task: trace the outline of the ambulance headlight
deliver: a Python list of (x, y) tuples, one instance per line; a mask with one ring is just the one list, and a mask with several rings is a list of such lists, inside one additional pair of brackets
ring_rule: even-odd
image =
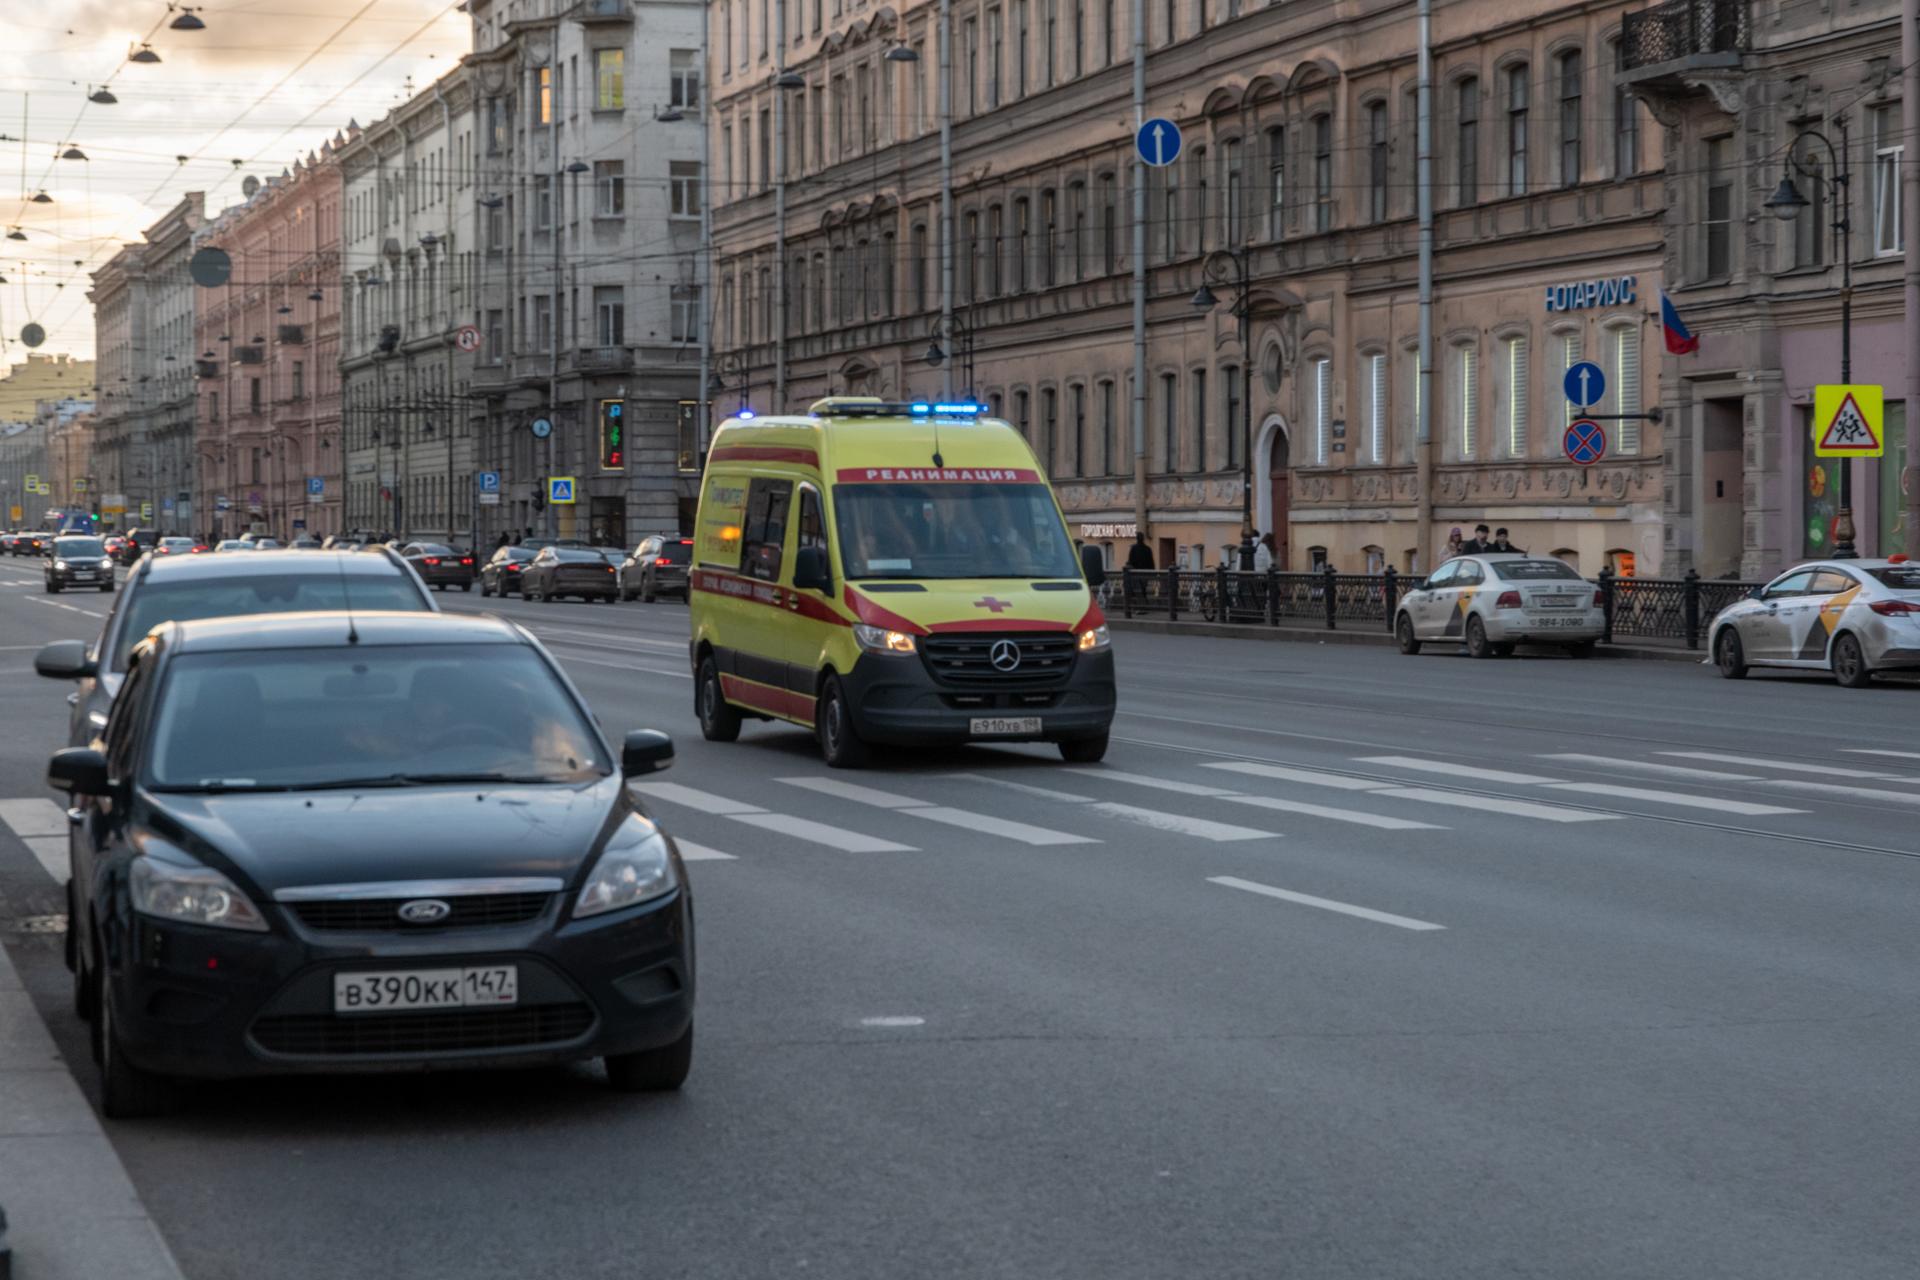
[(915, 638), (911, 634), (870, 625), (858, 624), (853, 627), (855, 641), (863, 652), (881, 654), (910, 655), (916, 652)]
[(1078, 649), (1082, 652), (1104, 650), (1110, 647), (1108, 627), (1104, 624), (1082, 632), (1078, 635)]

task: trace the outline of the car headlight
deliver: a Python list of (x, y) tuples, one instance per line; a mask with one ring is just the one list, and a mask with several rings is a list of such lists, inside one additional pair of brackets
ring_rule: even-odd
[(853, 629), (857, 645), (864, 652), (883, 654), (910, 655), (917, 651), (915, 637), (907, 633), (864, 624), (856, 624)]
[(637, 818), (629, 820), (609, 841), (576, 900), (573, 916), (580, 918), (628, 907), (662, 896), (678, 885), (665, 839), (649, 824)]
[(1078, 649), (1082, 652), (1105, 650), (1111, 646), (1107, 625), (1103, 624), (1080, 633), (1078, 639)]
[(170, 862), (149, 854), (132, 860), (128, 876), (135, 910), (143, 914), (197, 925), (260, 932), (267, 931), (267, 923), (244, 893), (227, 876), (209, 867)]
[(55, 559), (53, 566), (56, 570), (65, 570), (69, 568), (68, 564), (65, 560), (59, 559)]

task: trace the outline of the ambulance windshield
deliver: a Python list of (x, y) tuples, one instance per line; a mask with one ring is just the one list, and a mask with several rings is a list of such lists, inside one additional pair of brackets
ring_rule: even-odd
[(833, 492), (842, 560), (850, 579), (1076, 578), (1081, 572), (1051, 495), (1044, 483), (958, 480), (909, 481), (883, 480), (848, 482), (845, 473)]

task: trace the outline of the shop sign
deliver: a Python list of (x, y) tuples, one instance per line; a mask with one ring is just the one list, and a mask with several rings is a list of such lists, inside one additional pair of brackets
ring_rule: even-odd
[(1083, 523), (1080, 527), (1079, 536), (1083, 539), (1132, 539), (1136, 534), (1138, 526), (1133, 521), (1124, 523)]
[(1636, 301), (1637, 277), (1621, 276), (1548, 285), (1545, 290), (1546, 310), (1550, 313), (1630, 305)]

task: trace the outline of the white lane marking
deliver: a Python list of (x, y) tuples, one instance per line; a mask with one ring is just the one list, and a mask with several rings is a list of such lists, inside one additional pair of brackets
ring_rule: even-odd
[(737, 860), (735, 855), (725, 853), (693, 842), (676, 839), (674, 843), (684, 861), (709, 860)]
[(1166, 791), (1193, 796), (1217, 797), (1228, 793), (1223, 789), (1148, 775), (1141, 775), (1107, 768), (1103, 766), (1064, 766), (1064, 771), (1072, 774), (1101, 779), (1125, 785)]
[(1356, 762), (1445, 775), (1451, 777), (1515, 785), (1532, 785), (1552, 783), (1560, 780), (1541, 776), (1463, 765), (1452, 761), (1393, 755), (1356, 758)]
[(24, 842), (50, 876), (58, 883), (64, 884), (69, 878), (69, 850), (67, 837), (39, 837), (23, 838)]
[(762, 812), (728, 814), (736, 821), (782, 835), (850, 853), (887, 852), (915, 852), (914, 847), (786, 814)]
[(1050, 801), (1079, 804), (1090, 803), (1091, 798), (1032, 785), (981, 773), (959, 772), (943, 775), (947, 779), (991, 784)]
[(810, 777), (788, 777), (776, 779), (783, 783), (841, 799), (984, 834), (993, 835), (1037, 846), (1090, 843), (1099, 843), (1095, 838), (1026, 824), (965, 810), (939, 806), (899, 794), (830, 779)]
[(1835, 783), (1796, 779), (1777, 779), (1770, 782), (1773, 787), (1826, 796), (1843, 795), (1902, 805), (1920, 805), (1920, 793), (1912, 790), (1898, 790), (1846, 785)]
[(660, 648), (685, 654), (687, 650), (686, 642), (655, 640), (637, 636), (624, 636), (613, 633), (607, 633), (534, 626), (527, 628), (544, 640), (568, 641), (579, 644), (603, 648), (624, 649), (632, 645)]
[(707, 813), (726, 816), (767, 812), (760, 807), (672, 782), (637, 782), (629, 785), (644, 795), (667, 802), (697, 809)]
[(1412, 931), (1443, 931), (1447, 926), (1279, 888), (1229, 876), (1208, 877), (1209, 883), (1298, 904), (1309, 906)]
[(1250, 761), (1230, 760), (1204, 763), (1203, 767), (1267, 778), (1346, 790), (1369, 791), (1387, 787), (1390, 783), (1384, 781), (1318, 771), (1292, 768)]
[(1874, 778), (1893, 777), (1894, 775), (1866, 772), (1856, 769), (1811, 764), (1704, 751), (1664, 751), (1657, 754), (1674, 757), (1745, 765), (1751, 767), (1845, 778)]
[(1232, 802), (1277, 811), (1294, 813), (1385, 830), (1447, 829), (1438, 825), (1412, 820), (1260, 795), (1229, 795), (1222, 798)]
[(69, 825), (64, 809), (52, 800), (41, 798), (0, 800), (0, 820), (22, 838), (44, 836), (66, 836)]
[(1882, 749), (1844, 749), (1850, 754), (1861, 754), (1920, 760), (1920, 752), (1912, 752)]
[(1423, 788), (1390, 788), (1373, 794), (1486, 812), (1500, 813), (1560, 823), (1573, 823), (1619, 819), (1623, 814), (1584, 812), (1514, 799), (1467, 794)]
[(688, 672), (641, 666), (631, 662), (619, 662), (593, 657), (588, 657), (567, 651), (563, 648), (555, 648), (555, 656), (564, 662), (574, 662), (632, 673), (650, 673), (680, 679), (690, 680), (694, 677)]
[(1550, 784), (1548, 789), (1695, 808), (1748, 816), (1787, 815), (1808, 812), (1798, 809), (1743, 801), (1602, 783), (1569, 783)]
[(1541, 757), (1576, 764), (1590, 764), (1611, 768), (1654, 773), (1658, 775), (1708, 781), (1750, 782), (1761, 780), (1753, 775), (1692, 768), (1655, 761), (1610, 757), (1581, 753), (1556, 753)]
[(861, 1018), (860, 1026), (874, 1028), (910, 1028), (924, 1025), (926, 1020), (921, 1017), (909, 1015), (885, 1015)]
[(1095, 810), (1154, 830), (1189, 836), (1214, 842), (1230, 842), (1256, 839), (1279, 838), (1276, 833), (1220, 822), (1111, 802), (1101, 802), (1092, 806)]

